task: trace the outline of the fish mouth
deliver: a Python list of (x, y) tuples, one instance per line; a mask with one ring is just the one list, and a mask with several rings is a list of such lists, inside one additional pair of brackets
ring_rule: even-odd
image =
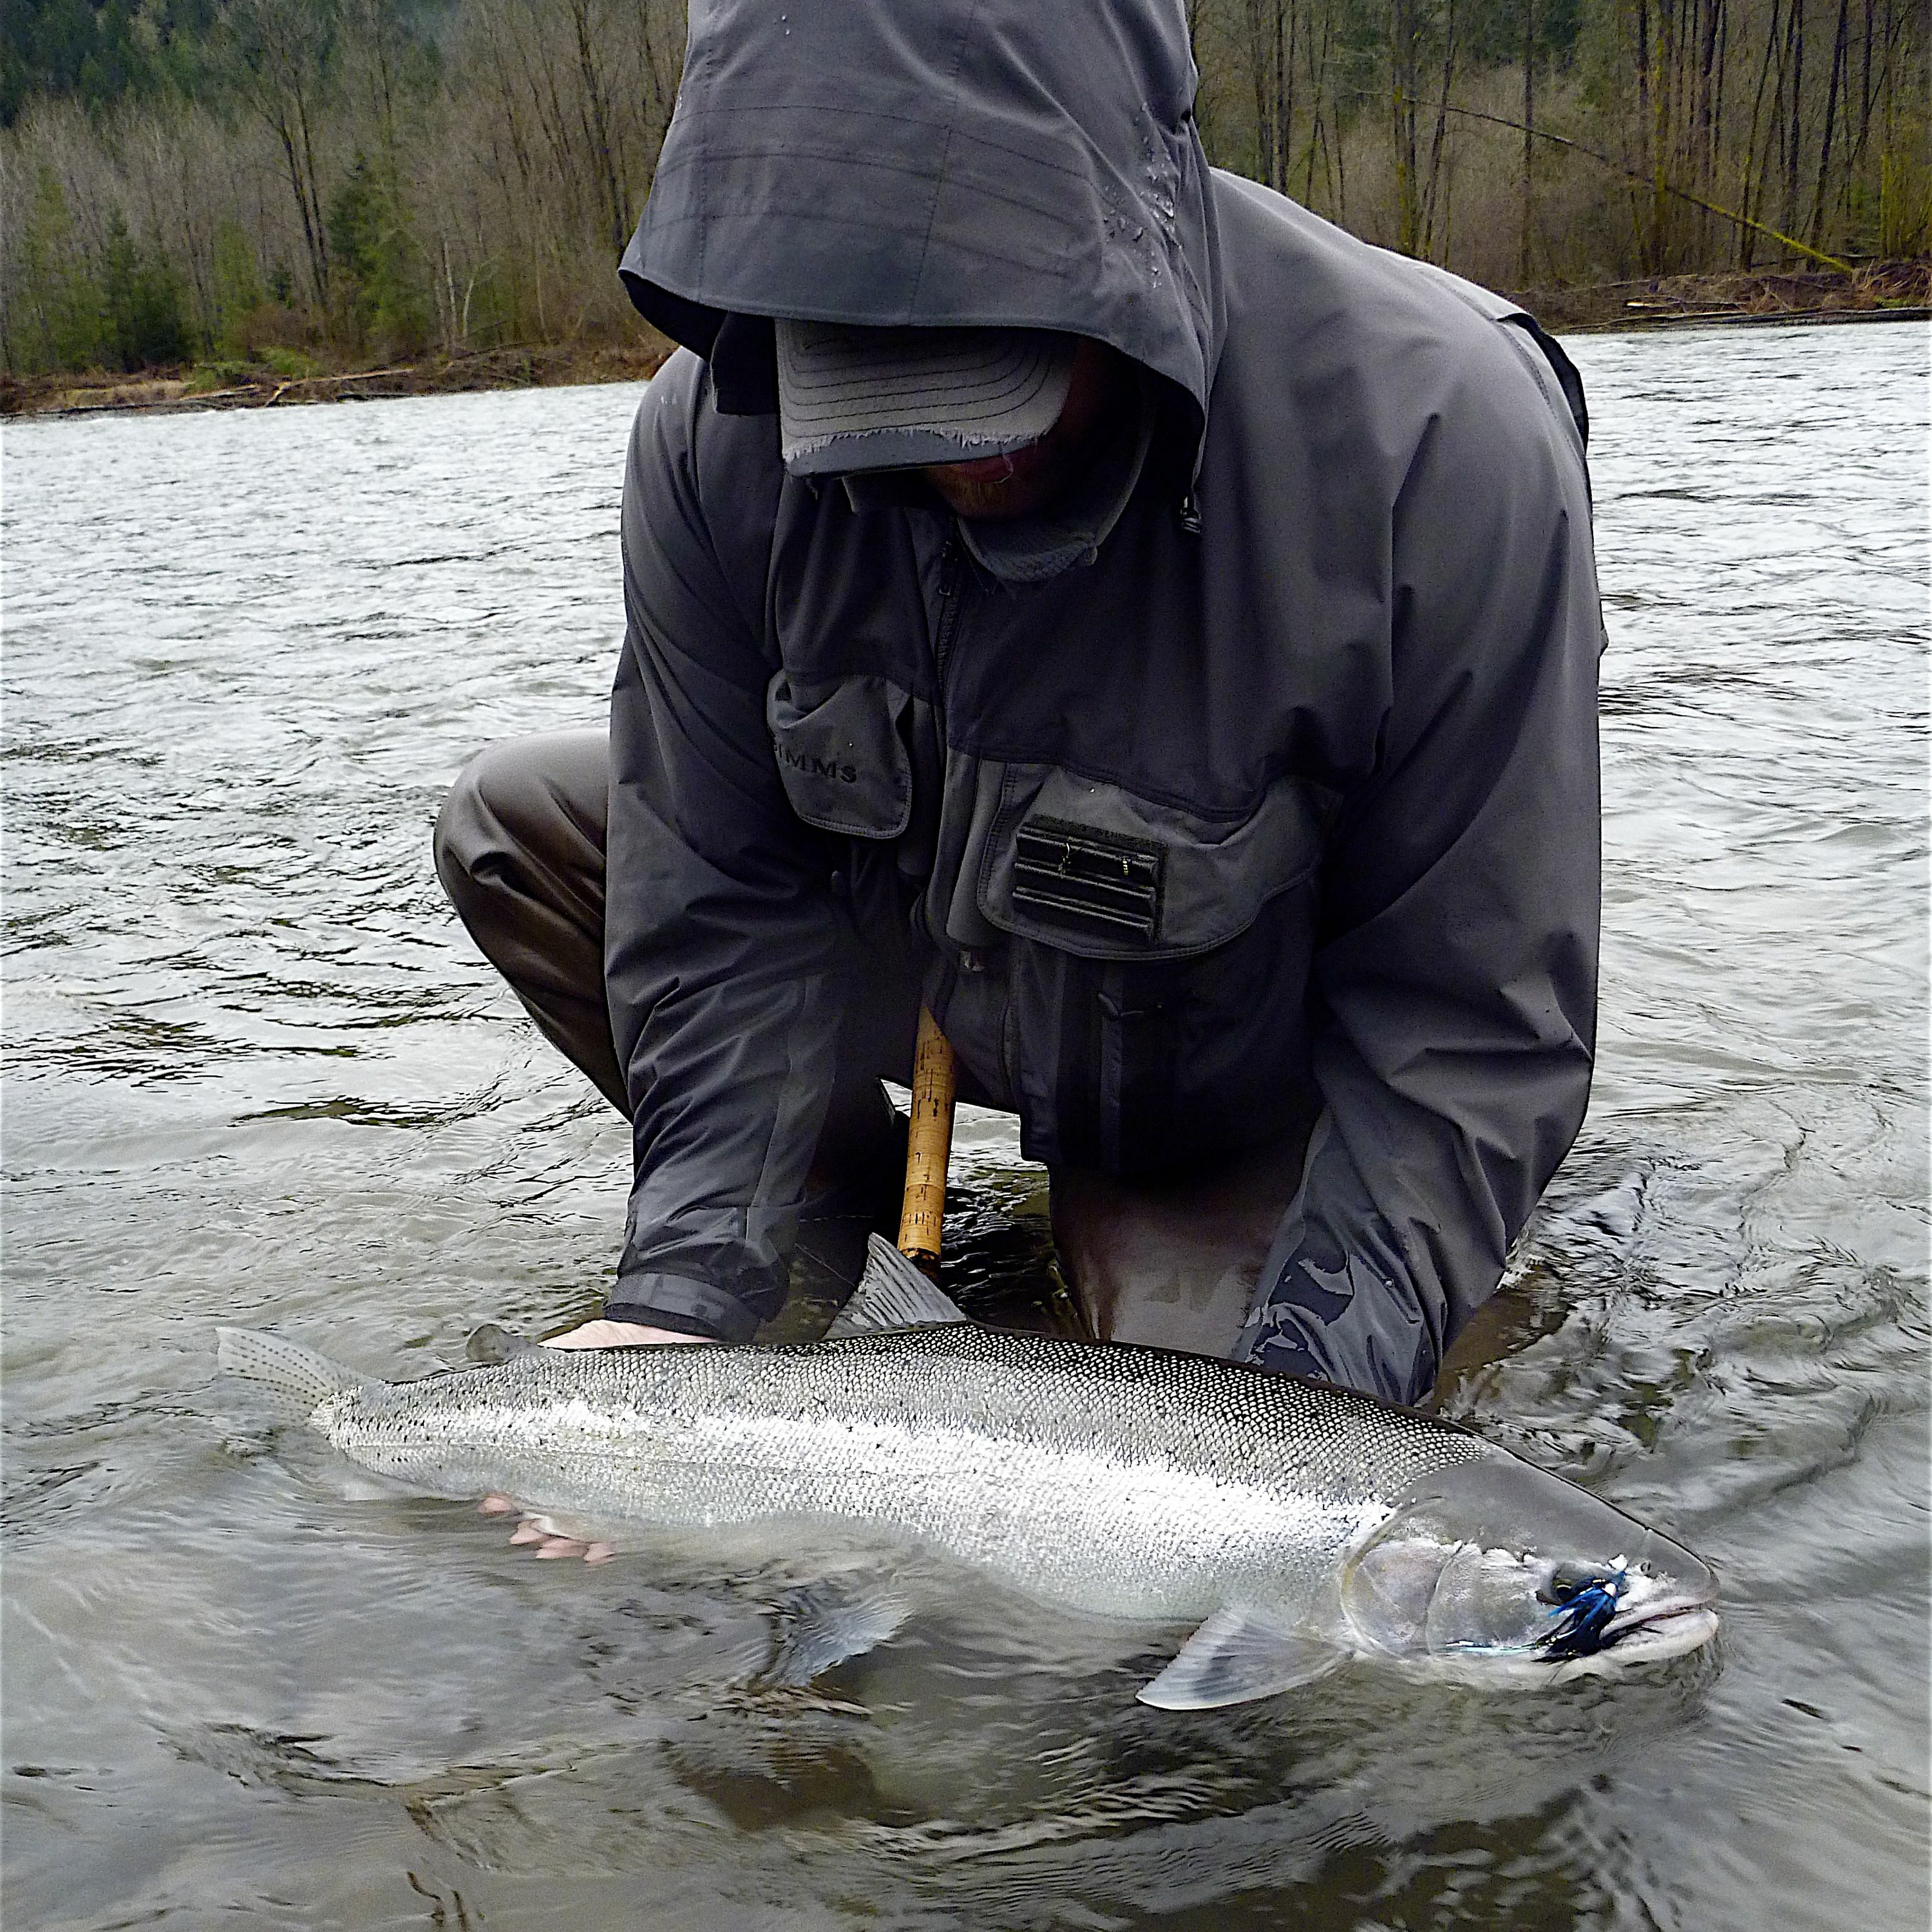
[(1532, 1646), (1553, 1664), (1574, 1666), (1610, 1653), (1622, 1663), (1682, 1654), (1708, 1641), (1716, 1631), (1717, 1578), (1707, 1566), (1685, 1551), (1670, 1570), (1653, 1570), (1641, 1551), (1636, 1564), (1619, 1555), (1605, 1566), (1582, 1574), (1559, 1565), (1547, 1586), (1538, 1590), (1539, 1600), (1551, 1605), (1552, 1625)]
[(1616, 1616), (1603, 1628), (1602, 1649), (1628, 1661), (1678, 1656), (1701, 1647), (1715, 1635), (1720, 1621), (1712, 1597), (1686, 1595), (1633, 1607)]

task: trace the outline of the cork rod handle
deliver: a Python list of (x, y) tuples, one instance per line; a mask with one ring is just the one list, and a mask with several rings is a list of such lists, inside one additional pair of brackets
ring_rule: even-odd
[(952, 1049), (930, 1014), (922, 1006), (919, 1017), (911, 1086), (911, 1108), (902, 1214), (897, 1246), (924, 1273), (936, 1277), (941, 1252), (944, 1205), (956, 1096), (956, 1072)]

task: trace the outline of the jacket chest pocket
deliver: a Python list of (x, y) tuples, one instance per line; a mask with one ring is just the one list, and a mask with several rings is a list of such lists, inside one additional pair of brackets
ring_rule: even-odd
[[(1294, 778), (1276, 780), (1241, 813), (1210, 818), (1048, 766), (981, 764), (970, 773), (956, 767), (960, 806), (972, 797), (961, 874), (936, 925), (962, 962), (987, 946), (1000, 983), (1008, 1090), (1034, 1157), (1126, 1173), (1159, 1171), (1274, 1137), (1302, 1104), (1307, 1070), (1306, 976), (1312, 946), (1318, 868), (1335, 795)], [(945, 988), (968, 1032), (990, 995), (954, 976)]]
[(792, 809), (805, 822), (831, 833), (886, 841), (901, 836), (911, 820), (913, 790), (911, 763), (899, 728), (910, 704), (910, 694), (880, 676), (855, 674), (820, 686), (800, 682), (782, 670), (768, 686), (766, 711), (778, 775)]
[(1126, 962), (1175, 962), (1211, 952), (1235, 940), (1254, 925), (1270, 901), (1310, 881), (1318, 865), (1330, 795), (1302, 782), (1284, 778), (1270, 784), (1246, 814), (1210, 818), (1050, 766), (1011, 764), (980, 768), (980, 805), (986, 820), (974, 895), (980, 914), (995, 928), (1090, 959)]

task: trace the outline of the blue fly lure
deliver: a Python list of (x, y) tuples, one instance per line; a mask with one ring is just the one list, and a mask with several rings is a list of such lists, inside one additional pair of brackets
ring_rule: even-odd
[(1604, 1632), (1615, 1616), (1629, 1574), (1624, 1558), (1618, 1556), (1612, 1570), (1567, 1576), (1559, 1570), (1549, 1588), (1538, 1594), (1551, 1606), (1548, 1615), (1554, 1620), (1552, 1628), (1536, 1640), (1536, 1646), (1555, 1662), (1589, 1656), (1604, 1647)]

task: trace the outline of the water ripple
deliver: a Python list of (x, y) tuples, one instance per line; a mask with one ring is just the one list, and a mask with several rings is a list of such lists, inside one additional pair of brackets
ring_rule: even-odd
[[(22, 1923), (650, 1923), (666, 1927), (1816, 1926), (1922, 1921), (1927, 1800), (1926, 330), (1905, 326), (1593, 338), (1571, 345), (1590, 386), (1606, 617), (1604, 1008), (1592, 1115), (1490, 1306), (1456, 1352), (1439, 1407), (1696, 1542), (1724, 1576), (1722, 1649), (1640, 1680), (1515, 1698), (1408, 1684), (1361, 1667), (1258, 1707), (1177, 1719), (1132, 1700), (1178, 1637), (1093, 1629), (982, 1592), (798, 1694), (746, 1686), (759, 1586), (626, 1559), (600, 1569), (524, 1562), (473, 1510), (372, 1490), (210, 1385), (213, 1322), (272, 1321), (381, 1372), (457, 1360), (479, 1322), (541, 1331), (595, 1305), (617, 1246), (629, 1152), (621, 1125), (539, 1042), (444, 909), (426, 844), (441, 788), (481, 742), (602, 716), (621, 622), (615, 518), (633, 389), (555, 391), (7, 428), (6, 776), (6, 1912)], [(954, 1284), (984, 1312), (1058, 1323), (1040, 1181), (992, 1116), (962, 1120)]]

